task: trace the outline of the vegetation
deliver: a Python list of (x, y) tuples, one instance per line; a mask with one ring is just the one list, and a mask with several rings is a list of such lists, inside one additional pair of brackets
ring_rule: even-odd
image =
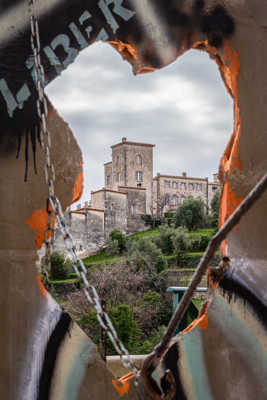
[(218, 228), (219, 218), (219, 209), (221, 193), (219, 190), (217, 190), (211, 202), (211, 226), (216, 229)]
[(205, 207), (204, 202), (201, 200), (194, 199), (193, 197), (189, 197), (189, 198), (185, 200), (183, 204), (178, 207), (176, 214), (175, 223), (176, 228), (180, 226), (186, 228), (190, 231), (195, 230), (203, 226), (205, 221), (205, 215), (204, 211)]
[[(115, 326), (119, 336), (132, 354), (142, 354), (151, 352), (160, 339), (167, 325), (172, 313), (172, 300), (166, 292), (167, 286), (168, 267), (172, 266), (171, 271), (175, 271), (175, 266), (179, 266), (176, 272), (182, 271), (179, 284), (186, 286), (189, 282), (196, 266), (214, 230), (210, 229), (200, 229), (193, 231), (189, 231), (182, 227), (174, 228), (166, 225), (126, 237), (120, 231), (112, 231), (104, 248), (95, 255), (87, 258), (83, 261), (87, 267), (87, 279), (97, 290), (101, 299), (105, 299), (108, 313)], [(69, 263), (64, 260), (62, 256), (55, 254), (51, 271), (51, 289), (58, 300), (95, 342), (99, 344), (101, 332), (94, 309), (89, 307), (80, 289), (80, 282), (69, 270)], [(115, 354), (114, 350), (108, 338), (107, 343), (107, 354)], [(202, 284), (206, 284), (204, 278)]]
[(55, 280), (62, 280), (67, 279), (70, 275), (72, 271), (72, 264), (69, 260), (65, 260), (63, 256), (59, 253), (54, 251), (51, 255), (51, 264), (50, 279)]

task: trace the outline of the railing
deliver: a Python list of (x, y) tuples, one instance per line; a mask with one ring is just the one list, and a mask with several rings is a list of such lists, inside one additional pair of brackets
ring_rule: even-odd
[[(198, 315), (198, 309), (194, 304), (192, 301), (191, 302), (186, 313), (183, 318), (181, 322), (177, 327), (175, 333), (176, 334), (185, 329)], [(168, 292), (172, 293), (173, 309), (174, 314), (178, 305), (178, 304), (187, 288), (188, 287), (175, 287), (171, 286), (173, 287), (168, 287), (167, 292)], [(195, 290), (197, 292), (206, 292), (207, 288), (200, 287)]]

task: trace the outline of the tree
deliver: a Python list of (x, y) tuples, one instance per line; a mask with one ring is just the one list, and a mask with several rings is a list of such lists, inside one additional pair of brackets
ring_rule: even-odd
[(212, 199), (211, 204), (211, 211), (212, 209), (211, 218), (211, 223), (212, 227), (216, 228), (218, 227), (219, 217), (219, 209), (220, 203), (221, 191), (219, 190), (217, 190)]
[(117, 229), (113, 229), (115, 230), (112, 230), (106, 242), (106, 244), (108, 252), (110, 255), (121, 254), (126, 250), (126, 236), (119, 230)]
[(205, 220), (205, 216), (204, 212), (205, 206), (203, 200), (194, 199), (193, 197), (189, 197), (189, 198), (185, 200), (183, 204), (177, 209), (175, 221), (175, 226), (177, 227), (181, 226), (186, 228), (191, 231), (200, 228), (203, 224)]

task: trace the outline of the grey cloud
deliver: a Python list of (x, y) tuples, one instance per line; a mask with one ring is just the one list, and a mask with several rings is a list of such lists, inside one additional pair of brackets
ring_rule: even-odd
[[(217, 170), (220, 157), (232, 132), (232, 102), (224, 87), (215, 62), (208, 59), (208, 55), (195, 51), (189, 52), (163, 70), (143, 76), (133, 76), (129, 65), (112, 49), (105, 45), (93, 46), (80, 55), (72, 71), (64, 73), (56, 82), (48, 87), (48, 93), (53, 103), (70, 125), (83, 151), (85, 184), (83, 199), (88, 198), (91, 190), (103, 186), (103, 163), (110, 160), (110, 146), (120, 141), (122, 136), (126, 136), (129, 140), (147, 142), (157, 144), (154, 153), (154, 172), (178, 174), (184, 171), (193, 176), (209, 176)], [(208, 108), (201, 104), (197, 108), (197, 115), (187, 113), (170, 101), (162, 102), (160, 90), (163, 80), (177, 82), (177, 76), (180, 80), (192, 83), (196, 95), (207, 102)], [(107, 96), (112, 100), (116, 93), (116, 101), (129, 93), (136, 103), (123, 108), (118, 102), (116, 111), (101, 107), (101, 99)], [(159, 101), (152, 104), (146, 104), (143, 110), (141, 104), (137, 113), (133, 110), (145, 93), (151, 93)], [(87, 98), (96, 106), (93, 111), (87, 108)], [(83, 102), (82, 110), (76, 110), (75, 103)], [(183, 93), (185, 100), (195, 102), (195, 99), (188, 99), (188, 93)]]

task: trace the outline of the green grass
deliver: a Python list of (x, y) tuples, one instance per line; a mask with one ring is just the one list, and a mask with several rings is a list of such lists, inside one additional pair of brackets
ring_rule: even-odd
[(198, 229), (194, 231), (190, 231), (189, 230), (188, 235), (193, 236), (208, 235), (212, 236), (215, 232), (215, 229), (213, 228), (207, 228), (203, 229)]
[(96, 265), (102, 264), (116, 262), (121, 261), (126, 258), (123, 256), (111, 256), (107, 255), (104, 251), (101, 251), (101, 252), (95, 255), (83, 259), (85, 266)]
[(71, 278), (73, 279), (59, 280), (49, 280), (49, 284), (50, 283), (54, 285), (61, 284), (73, 284), (78, 282), (79, 280), (79, 278)]
[(129, 235), (128, 238), (133, 239), (139, 239), (143, 237), (153, 237), (158, 235), (159, 233), (159, 228), (157, 227), (158, 228), (151, 229), (141, 232), (139, 232)]
[(203, 257), (201, 256), (205, 253), (203, 252), (187, 252), (184, 254), (190, 257)]

